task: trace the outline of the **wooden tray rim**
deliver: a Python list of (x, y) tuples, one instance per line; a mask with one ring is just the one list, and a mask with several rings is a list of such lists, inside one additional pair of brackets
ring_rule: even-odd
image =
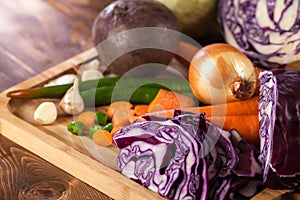
[(60, 75), (69, 70), (74, 66), (77, 66), (91, 59), (95, 58), (97, 54), (95, 49), (92, 48), (55, 66), (4, 91), (0, 95), (0, 134), (6, 137), (21, 146), (70, 174), (116, 200), (135, 199), (147, 199), (151, 200), (156, 199), (165, 199), (158, 194), (148, 189), (129, 179), (120, 173), (91, 158), (44, 132), (37, 127), (21, 119), (10, 112), (9, 107), (10, 98), (6, 97), (6, 93), (11, 90), (29, 88), (34, 87), (52, 78)]

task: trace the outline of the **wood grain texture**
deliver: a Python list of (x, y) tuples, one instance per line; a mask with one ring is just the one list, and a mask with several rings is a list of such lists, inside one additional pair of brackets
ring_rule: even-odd
[[(35, 75), (89, 48), (93, 45), (91, 39), (91, 29), (94, 18), (97, 14), (109, 0), (85, 0), (28, 0), (24, 1), (18, 0), (11, 0), (7, 1), (1, 1), (0, 12), (0, 92)], [(0, 132), (0, 199), (6, 200), (23, 199), (94, 199), (107, 200), (112, 199), (83, 182), (32, 153), (3, 136)], [(0, 122), (0, 131), (3, 130)]]
[(1, 1), (0, 12), (0, 24), (1, 28), (0, 35), (0, 78), (5, 78), (0, 83), (0, 90), (10, 87), (36, 74), (41, 72), (50, 67), (92, 47), (91, 31), (94, 19), (102, 8), (110, 2), (110, 0), (99, 1), (93, 0), (28, 0), (24, 1), (16, 0)]
[(59, 169), (37, 156), (27, 151), (23, 148), (2, 136), (0, 136), (0, 169), (1, 167), (0, 176), (0, 199), (16, 199), (20, 200), (37, 199), (70, 199), (74, 200), (93, 199), (106, 200), (110, 199), (97, 190)]

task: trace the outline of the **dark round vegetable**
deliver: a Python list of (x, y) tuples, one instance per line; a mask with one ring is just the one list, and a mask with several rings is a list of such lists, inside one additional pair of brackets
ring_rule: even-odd
[[(144, 64), (157, 63), (167, 65), (173, 57), (173, 53), (170, 51), (176, 51), (179, 41), (178, 33), (175, 37), (171, 33), (179, 30), (178, 20), (175, 16), (167, 7), (160, 3), (152, 0), (119, 0), (110, 4), (104, 9), (99, 14), (95, 20), (92, 31), (92, 37), (102, 63), (106, 66), (108, 66), (109, 71), (119, 75), (121, 75), (133, 68)], [(153, 74), (153, 69), (148, 70), (142, 70), (144, 74)], [(152, 68), (153, 64), (147, 67)]]

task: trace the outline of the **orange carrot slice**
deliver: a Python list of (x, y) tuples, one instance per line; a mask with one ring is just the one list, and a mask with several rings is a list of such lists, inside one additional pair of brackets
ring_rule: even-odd
[(108, 146), (112, 144), (112, 137), (111, 133), (106, 130), (99, 130), (94, 133), (92, 139), (93, 137), (93, 140), (97, 145), (102, 146)]
[(91, 111), (85, 111), (81, 113), (77, 116), (77, 121), (78, 121), (82, 122), (85, 126), (86, 129), (89, 129), (90, 126), (95, 124), (95, 112)]
[(110, 118), (112, 118), (116, 111), (117, 112), (119, 110), (127, 110), (132, 108), (132, 104), (130, 102), (124, 101), (118, 101), (116, 102), (112, 102), (109, 106), (106, 112), (107, 116)]
[(139, 116), (146, 114), (148, 111), (148, 105), (136, 105), (134, 109), (134, 115)]
[(161, 111), (161, 110), (178, 109), (195, 106), (195, 103), (193, 99), (187, 96), (170, 91), (162, 89), (160, 89), (156, 96), (149, 105), (148, 108), (148, 112)]

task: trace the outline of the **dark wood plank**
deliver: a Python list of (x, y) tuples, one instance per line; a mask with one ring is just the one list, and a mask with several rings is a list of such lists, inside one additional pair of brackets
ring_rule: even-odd
[[(88, 49), (93, 46), (91, 38), (91, 31), (93, 20), (101, 9), (111, 1), (109, 0), (88, 0), (84, 1), (80, 0), (10, 0), (1, 2), (0, 11), (0, 92), (39, 73), (52, 66)], [(81, 181), (35, 155), (4, 137), (0, 134), (0, 199), (93, 199), (108, 200), (110, 198)]]
[[(0, 26), (2, 27), (0, 33), (0, 49), (1, 53), (0, 68), (0, 77), (12, 75), (13, 82), (3, 82), (1, 87), (10, 87), (14, 84), (22, 81), (30, 77), (35, 73), (39, 73), (50, 67), (92, 47), (91, 30), (95, 18), (103, 6), (107, 5), (110, 1), (106, 0), (97, 4), (92, 0), (92, 5), (87, 4), (90, 1), (68, 0), (27, 0), (25, 1), (15, 0), (1, 2), (0, 11)], [(10, 65), (6, 62), (15, 62)], [(79, 3), (80, 2), (88, 2), (85, 4)]]
[[(98, 191), (93, 188), (45, 161), (39, 157), (29, 152), (11, 141), (0, 135), (0, 199), (70, 199), (74, 200), (93, 199), (106, 200), (110, 199)], [(87, 171), (82, 173), (88, 173)]]

